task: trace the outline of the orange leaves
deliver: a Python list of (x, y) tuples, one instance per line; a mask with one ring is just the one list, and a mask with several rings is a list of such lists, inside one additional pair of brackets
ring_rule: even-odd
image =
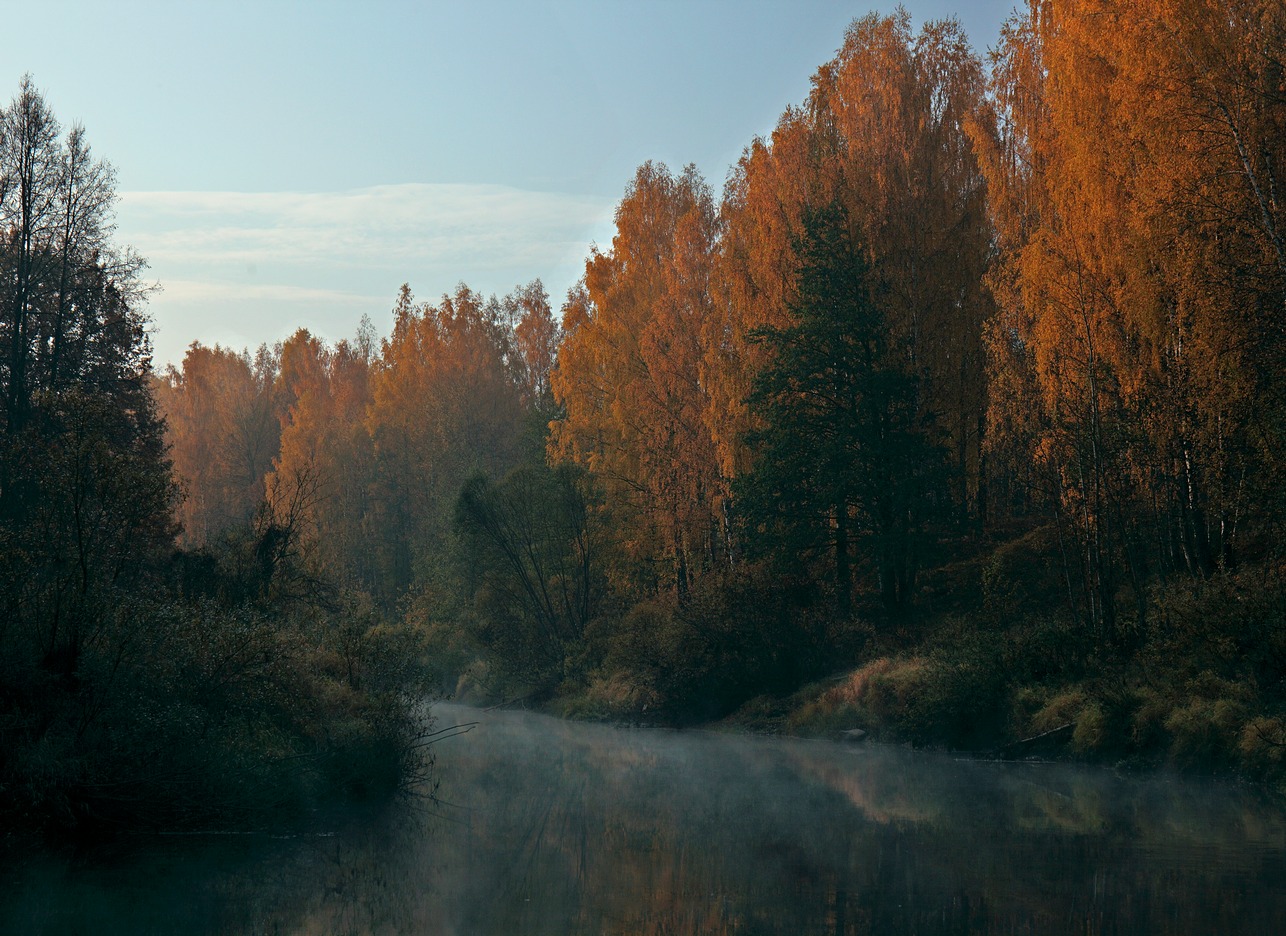
[(982, 93), (981, 69), (955, 24), (931, 24), (916, 38), (905, 13), (888, 18), (871, 15), (853, 24), (837, 59), (818, 70), (808, 102), (784, 113), (770, 140), (754, 140), (729, 179), (718, 216), (706, 187), (691, 168), (677, 178), (657, 164), (642, 165), (618, 209), (612, 250), (590, 254), (582, 289), (569, 296), (553, 389), (567, 416), (554, 426), (550, 453), (582, 463), (608, 484), (638, 558), (667, 563), (662, 579), (680, 585), (696, 557), (709, 564), (727, 536), (724, 503), (730, 479), (749, 468), (745, 437), (754, 426), (745, 402), (756, 375), (769, 365), (770, 348), (751, 337), (761, 328), (789, 326), (799, 264), (796, 242), (806, 210), (839, 203), (851, 224), (853, 239), (867, 244), (896, 358), (921, 390), (921, 414), (934, 413), (956, 454), (959, 505), (981, 498), (981, 419), (985, 398), (981, 323), (992, 307), (980, 281), (993, 250), (982, 178), (965, 131)]
[(515, 348), (514, 361), (525, 405), (546, 408), (551, 397), (550, 377), (561, 336), (558, 323), (554, 320), (547, 295), (540, 281), (536, 280), (505, 299), (506, 311), (512, 327)]
[(710, 190), (691, 166), (676, 178), (661, 164), (642, 165), (616, 213), (617, 232), (610, 253), (594, 252), (588, 260), (583, 289), (572, 292), (564, 309), (564, 339), (552, 379), (555, 396), (566, 416), (552, 425), (551, 454), (581, 463), (600, 476), (619, 505), (627, 528), (621, 532), (637, 559), (663, 559), (668, 569), (662, 577), (681, 587), (712, 553), (722, 488), (708, 427), (709, 395), (704, 385), (702, 334), (711, 312), (711, 269), (718, 228)]
[(481, 469), (498, 476), (513, 462), (521, 413), (519, 394), (510, 365), (511, 337), (496, 299), (487, 300), (462, 285), (453, 296), (444, 296), (438, 305), (415, 304), (405, 288), (395, 311), (394, 333), (384, 342), (372, 376), (372, 400), (366, 421), (389, 495), (410, 516), (396, 520), (417, 530), (413, 537), (438, 535), (445, 526), (450, 504), (470, 470)]
[[(1027, 399), (994, 396), (993, 424), (1026, 428), (1028, 451), (1061, 471), (1063, 504), (1072, 503), (1096, 549), (1086, 554), (1087, 566), (1113, 562), (1111, 550), (1122, 549), (1134, 574), (1144, 565), (1207, 570), (1212, 557), (1229, 551), (1244, 491), (1229, 484), (1236, 471), (1246, 478), (1252, 394), (1265, 401), (1280, 398), (1281, 342), (1273, 342), (1268, 308), (1279, 314), (1286, 294), (1286, 266), (1279, 263), (1278, 211), (1261, 193), (1280, 184), (1276, 174), (1286, 154), (1286, 100), (1274, 87), (1286, 41), (1282, 5), (1268, 0), (1154, 0), (1123, 6), (1098, 0), (1031, 4), (1007, 29), (994, 59), (991, 117), (975, 126), (1003, 253), (993, 284), (1001, 306), (992, 353), (1017, 344), (1024, 352), (1006, 362), (1030, 369)], [(1150, 513), (1156, 550), (1149, 559), (1128, 530), (1142, 512)], [(1029, 406), (1038, 418), (1006, 419), (1000, 406)]]
[(183, 540), (190, 545), (200, 545), (249, 520), (264, 494), (263, 479), (277, 453), (280, 428), (274, 392), (275, 358), (265, 347), (254, 357), (217, 346), (211, 348), (194, 343), (185, 355), (181, 370), (171, 368), (156, 385), (157, 402), (167, 424), (167, 436), (174, 473), (186, 495), (178, 510)]
[(258, 357), (193, 346), (181, 371), (171, 370), (156, 391), (168, 418), (175, 468), (189, 491), (182, 513), (189, 543), (199, 546), (223, 532), (246, 526), (260, 504), (287, 509), (315, 568), (333, 582), (355, 584), (383, 598), (393, 598), (411, 583), (414, 562), (442, 540), (455, 496), (468, 473), (480, 469), (499, 477), (514, 464), (526, 404), (544, 391), (556, 333), (540, 283), (534, 283), (502, 301), (484, 299), (462, 287), (436, 305), (416, 303), (405, 287), (394, 310), (392, 335), (377, 348), (372, 324), (364, 321), (355, 340), (330, 345), (301, 328), (273, 352), (261, 349)]
[(982, 91), (981, 68), (955, 23), (931, 23), (916, 37), (904, 11), (889, 18), (872, 14), (853, 23), (837, 58), (819, 69), (806, 108), (787, 110), (770, 141), (757, 141), (746, 151), (725, 195), (715, 317), (706, 353), (718, 422), (715, 432), (723, 471), (732, 474), (747, 468), (740, 440), (751, 427), (743, 401), (755, 374), (766, 366), (765, 349), (746, 340), (756, 328), (787, 326), (798, 264), (794, 243), (804, 209), (840, 203), (854, 229), (850, 234), (869, 245), (871, 266), (880, 287), (882, 312), (905, 365), (921, 381), (923, 410), (936, 414), (956, 453), (960, 505), (978, 496), (980, 420), (986, 402), (981, 324), (992, 308), (981, 282), (992, 252), (991, 228), (985, 211), (985, 186), (965, 127), (975, 119)]

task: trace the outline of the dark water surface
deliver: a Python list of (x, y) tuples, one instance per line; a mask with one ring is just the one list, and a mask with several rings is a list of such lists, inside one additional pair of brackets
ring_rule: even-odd
[(1286, 813), (1263, 793), (1231, 785), (1163, 777), (1124, 778), (1102, 769), (974, 762), (889, 748), (692, 733), (634, 731), (552, 720), (540, 716), (439, 706), (440, 723), (481, 721), (473, 732), (438, 744), (439, 804), (407, 803), (335, 824), (334, 832), (293, 838), (223, 835), (137, 839), (88, 852), (39, 855), (0, 870), (0, 933), (395, 934), (1034, 934), (1286, 934)]

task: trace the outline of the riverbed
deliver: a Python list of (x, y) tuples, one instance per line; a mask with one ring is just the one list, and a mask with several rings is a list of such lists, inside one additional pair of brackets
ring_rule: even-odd
[(1278, 934), (1286, 931), (1286, 816), (1279, 801), (1257, 789), (1225, 782), (1163, 775), (1134, 776), (1070, 765), (984, 762), (878, 745), (625, 728), (561, 721), (537, 714), (435, 706), (439, 727), (477, 724), (434, 745), (436, 793), (329, 817), (307, 835), (277, 836), (215, 829), (200, 835), (133, 837), (98, 846), (30, 855), (0, 870), (0, 934), (380, 934), (985, 934)]

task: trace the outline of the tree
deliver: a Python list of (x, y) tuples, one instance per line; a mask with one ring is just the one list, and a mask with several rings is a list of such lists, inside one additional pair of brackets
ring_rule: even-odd
[(755, 377), (770, 362), (771, 348), (753, 337), (763, 327), (785, 327), (790, 321), (789, 304), (793, 299), (799, 261), (794, 251), (803, 212), (811, 205), (831, 204), (836, 198), (833, 166), (835, 139), (815, 133), (814, 109), (791, 107), (783, 114), (769, 140), (755, 139), (729, 175), (720, 209), (722, 232), (712, 285), (715, 302), (703, 329), (703, 383), (712, 397), (708, 422), (723, 478), (732, 479), (749, 469), (750, 454), (744, 442), (755, 424), (747, 403)]
[(38, 392), (58, 392), (70, 385), (92, 383), (107, 391), (123, 369), (146, 369), (147, 350), (139, 301), (145, 291), (138, 277), (144, 265), (136, 255), (111, 243), (115, 178), (110, 166), (93, 158), (81, 127), (73, 127), (66, 139), (42, 95), (27, 75), (9, 106), (0, 111), (0, 230), (5, 238), (0, 254), (0, 305), (4, 314), (0, 336), (0, 379), (4, 387), (4, 430), (10, 438), (23, 430)]
[(985, 209), (986, 187), (967, 131), (984, 91), (981, 66), (955, 21), (927, 23), (917, 37), (904, 10), (890, 16), (869, 15), (851, 23), (837, 57), (817, 70), (807, 102), (784, 113), (770, 140), (757, 140), (748, 148), (726, 186), (722, 212), (723, 228), (713, 310), (704, 338), (705, 380), (713, 399), (711, 426), (725, 474), (734, 475), (748, 467), (742, 441), (755, 426), (745, 402), (756, 373), (771, 365), (771, 346), (750, 339), (762, 327), (779, 328), (789, 322), (800, 259), (794, 249), (806, 212), (840, 204), (866, 244), (884, 320), (910, 373), (919, 380), (919, 405), (939, 426), (951, 454), (953, 502), (941, 506), (960, 520), (985, 516), (986, 476), (982, 453), (986, 407), (983, 326), (993, 306), (981, 279), (992, 259), (992, 230)]
[(548, 688), (565, 678), (571, 661), (599, 607), (603, 589), (593, 508), (585, 493), (588, 479), (572, 465), (549, 467), (523, 465), (495, 483), (478, 474), (465, 483), (455, 506), (455, 525), (460, 536), (464, 582), (476, 614), (478, 637), (494, 656), (499, 667), (522, 682)]
[(279, 451), (281, 433), (275, 387), (280, 358), (264, 345), (256, 355), (193, 343), (178, 368), (171, 366), (154, 384), (154, 394), (166, 425), (166, 437), (175, 476), (186, 493), (178, 510), (182, 544), (198, 548), (214, 544), (223, 534), (247, 526), (265, 495), (264, 481)]
[(528, 408), (549, 412), (552, 406), (552, 393), (550, 379), (561, 337), (560, 325), (553, 317), (548, 295), (538, 279), (506, 296), (502, 303), (513, 337), (514, 365), (524, 404)]
[[(82, 129), (74, 128), (65, 140), (41, 93), (24, 77), (17, 96), (0, 113), (0, 387), (3, 404), (3, 443), (0, 447), (0, 554), (3, 558), (0, 611), (10, 626), (0, 631), (0, 643), (22, 634), (34, 641), (47, 665), (64, 674), (75, 673), (85, 640), (124, 589), (137, 586), (172, 540), (172, 492), (160, 421), (150, 394), (150, 360), (138, 276), (143, 264), (128, 251), (111, 246), (113, 174), (108, 165), (92, 160)], [(14, 653), (21, 659), (30, 647), (18, 647)]]
[(601, 481), (617, 515), (619, 536), (636, 566), (629, 578), (648, 589), (673, 589), (683, 594), (693, 577), (712, 567), (723, 550), (723, 502), (727, 499), (709, 426), (709, 394), (703, 378), (702, 329), (711, 312), (710, 274), (719, 231), (711, 192), (692, 166), (676, 177), (664, 165), (648, 163), (640, 167), (616, 213), (617, 230), (610, 253), (593, 252), (587, 263), (583, 286), (570, 294), (564, 307), (563, 340), (551, 381), (556, 400), (565, 410), (552, 426), (550, 456), (584, 466)]
[(1135, 599), (1135, 625), (1142, 625), (1149, 577), (1179, 571), (1201, 575), (1232, 565), (1245, 522), (1272, 503), (1273, 452), (1281, 436), (1283, 344), (1279, 321), (1286, 291), (1280, 236), (1281, 208), (1268, 193), (1280, 186), (1286, 106), (1280, 83), (1286, 25), (1280, 3), (1253, 1), (1157, 0), (1124, 8), (1101, 0), (1069, 0), (1030, 6), (1007, 26), (994, 59), (990, 115), (975, 127), (1002, 254), (991, 283), (999, 305), (990, 342), (996, 451), (1040, 466), (1061, 523), (1070, 521), (1081, 547), (1079, 571), (1086, 620), (1102, 638), (1119, 638), (1130, 626), (1117, 620), (1120, 585), (1128, 581)]
[[(110, 167), (93, 160), (78, 127), (64, 138), (42, 96), (25, 78), (13, 103), (0, 110), (0, 780), (2, 823), (51, 821), (67, 827), (123, 823), (161, 827), (234, 815), (278, 816), (327, 786), (395, 779), (411, 758), (413, 719), (396, 695), (410, 696), (410, 682), (381, 679), (381, 695), (359, 691), (354, 655), (347, 657), (347, 687), (325, 672), (335, 661), (314, 648), (317, 617), (285, 613), (296, 600), (317, 608), (315, 584), (296, 574), (300, 527), (314, 490), (308, 475), (266, 491), (253, 534), (227, 563), (174, 548), (176, 491), (152, 388), (158, 386), (179, 423), (181, 455), (193, 481), (201, 486), (202, 534), (237, 517), (256, 493), (269, 433), (272, 361), (194, 346), (187, 359), (188, 372), (159, 383), (151, 373), (139, 259), (111, 244), (113, 179)], [(393, 655), (389, 641), (371, 638), (368, 659)], [(344, 722), (341, 742), (327, 713)], [(402, 641), (396, 651), (410, 657), (414, 642)], [(206, 445), (191, 437), (202, 432), (218, 436)]]
[(772, 348), (772, 363), (757, 376), (749, 402), (760, 428), (748, 437), (754, 468), (737, 483), (739, 511), (761, 545), (795, 563), (800, 556), (823, 555), (829, 563), (836, 604), (843, 616), (851, 614), (853, 548), (863, 539), (872, 543), (880, 594), (891, 609), (905, 606), (911, 599), (921, 548), (920, 537), (939, 491), (942, 469), (932, 423), (922, 415), (917, 377), (906, 368), (897, 337), (884, 318), (867, 250), (845, 210), (839, 205), (807, 212), (795, 252), (801, 259), (789, 326), (762, 329), (755, 337)]
[(447, 551), (453, 504), (465, 480), (477, 470), (496, 478), (514, 466), (522, 427), (521, 393), (514, 374), (511, 338), (498, 299), (485, 300), (462, 284), (453, 296), (444, 296), (437, 305), (415, 303), (409, 287), (404, 286), (394, 310), (394, 326), (371, 373), (371, 401), (366, 423), (374, 445), (376, 479), (371, 524), (381, 532), (381, 574), (392, 593), (399, 593)]
[(110, 166), (92, 160), (82, 131), (75, 127), (65, 140), (41, 93), (25, 78), (12, 104), (0, 110), (0, 432), (0, 748), (0, 785), (11, 791), (38, 786), (23, 758), (37, 757), (65, 780), (93, 753), (83, 741), (105, 709), (114, 681), (134, 647), (149, 637), (128, 618), (132, 599), (160, 589), (173, 540), (175, 496), (159, 418), (150, 393), (150, 359), (138, 277), (142, 262), (109, 243), (114, 195)]
[(342, 340), (332, 348), (302, 329), (283, 344), (277, 392), (281, 402), (281, 447), (268, 480), (268, 489), (277, 503), (295, 505), (301, 482), (309, 491), (302, 513), (298, 516), (299, 534), (313, 554), (318, 572), (333, 582), (355, 585), (372, 593), (381, 592), (376, 556), (378, 535), (371, 522), (375, 476), (374, 448), (366, 422), (372, 401), (371, 380), (373, 340), (360, 336), (353, 342)]

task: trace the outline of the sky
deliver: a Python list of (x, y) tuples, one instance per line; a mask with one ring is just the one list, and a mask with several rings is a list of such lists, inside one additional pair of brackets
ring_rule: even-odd
[[(282, 340), (301, 326), (332, 341), (354, 334), (364, 314), (385, 334), (400, 284), (408, 282), (419, 299), (434, 300), (463, 282), (486, 296), (541, 278), (556, 309), (581, 273), (591, 245), (610, 246), (613, 211), (639, 164), (656, 159), (676, 169), (693, 162), (717, 192), (746, 145), (771, 131), (783, 109), (804, 100), (814, 71), (833, 57), (851, 20), (891, 4), (742, 0), (382, 2), (64, 2), (5, 4), (6, 51), (0, 59), (11, 97), (27, 72), (64, 125), (83, 124), (94, 153), (118, 171), (117, 243), (132, 245), (150, 263), (152, 337), (157, 367), (179, 362), (192, 341), (242, 348)], [(914, 23), (956, 15), (980, 53), (993, 44), (1014, 0), (907, 0)]]

